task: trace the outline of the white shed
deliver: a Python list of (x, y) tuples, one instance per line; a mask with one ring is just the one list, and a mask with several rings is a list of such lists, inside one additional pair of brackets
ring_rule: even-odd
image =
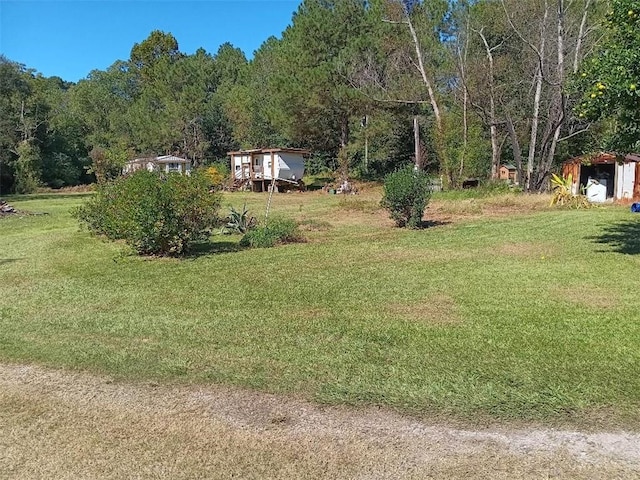
[(228, 152), (231, 159), (231, 174), (235, 185), (249, 185), (253, 191), (265, 191), (272, 182), (279, 186), (288, 185), (300, 185), (304, 174), (305, 162), (305, 157), (309, 155), (309, 150), (289, 148), (272, 148), (268, 149), (257, 149)]
[(122, 173), (131, 173), (137, 170), (144, 169), (151, 171), (159, 171), (167, 173), (171, 173), (174, 172), (189, 175), (191, 172), (191, 161), (187, 159), (182, 158), (171, 155), (163, 155), (165, 156), (137, 158), (126, 163)]

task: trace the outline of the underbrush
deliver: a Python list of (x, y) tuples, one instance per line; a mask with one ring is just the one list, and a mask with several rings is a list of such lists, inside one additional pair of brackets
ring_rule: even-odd
[(365, 213), (374, 213), (380, 210), (380, 203), (370, 200), (359, 198), (356, 196), (350, 195), (348, 196), (344, 196), (340, 199), (339, 204), (340, 208), (349, 211), (355, 211)]
[(260, 225), (246, 232), (239, 243), (240, 246), (252, 248), (267, 248), (283, 244), (304, 242), (305, 240), (300, 231), (298, 225), (294, 220), (282, 217), (276, 217), (271, 219), (267, 225)]
[(41, 187), (37, 189), (36, 193), (41, 194), (45, 194), (49, 193), (52, 194), (75, 193), (84, 193), (95, 192), (97, 187), (98, 186), (94, 183), (90, 184), (85, 184), (73, 186), (68, 186), (56, 189), (48, 187)]
[(462, 198), (443, 200), (441, 196), (431, 204), (430, 211), (437, 211), (438, 213), (459, 216), (476, 216), (485, 214), (500, 213), (516, 213), (542, 211), (549, 210), (549, 201), (550, 195), (546, 194), (536, 194), (509, 193), (484, 197)]

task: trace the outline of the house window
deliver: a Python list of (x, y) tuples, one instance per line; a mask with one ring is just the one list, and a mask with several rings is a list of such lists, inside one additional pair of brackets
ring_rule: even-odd
[(235, 165), (235, 170), (238, 171), (240, 170), (241, 166), (239, 165)]

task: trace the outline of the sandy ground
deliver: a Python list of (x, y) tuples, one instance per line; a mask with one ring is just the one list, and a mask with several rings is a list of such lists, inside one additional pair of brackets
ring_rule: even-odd
[(640, 434), (620, 432), (593, 433), (544, 429), (493, 428), (473, 431), (415, 420), (383, 409), (357, 409), (321, 406), (296, 399), (216, 386), (164, 386), (113, 382), (110, 378), (20, 365), (0, 365), (0, 478), (17, 479), (136, 478), (375, 479), (449, 479), (541, 479), (552, 478), (589, 479), (640, 479)]

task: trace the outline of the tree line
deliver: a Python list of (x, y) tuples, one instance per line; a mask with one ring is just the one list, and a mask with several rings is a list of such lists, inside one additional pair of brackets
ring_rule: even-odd
[[(497, 179), (500, 163), (513, 163), (526, 189), (543, 189), (550, 173), (563, 159), (607, 146), (614, 147), (623, 125), (627, 134), (625, 148), (632, 149), (639, 139), (629, 120), (637, 117), (637, 61), (639, 0), (304, 0), (280, 38), (268, 38), (249, 61), (240, 49), (226, 42), (214, 55), (201, 49), (190, 55), (183, 54), (171, 32), (153, 31), (146, 40), (132, 46), (129, 59), (116, 61), (106, 70), (95, 70), (75, 84), (53, 77), (47, 78), (7, 58), (0, 57), (0, 187), (3, 191), (29, 192), (42, 185), (55, 188), (118, 176), (124, 161), (142, 155), (174, 154), (190, 158), (196, 167), (226, 160), (227, 150), (273, 146), (311, 149), (310, 171), (337, 170), (365, 178), (378, 178), (411, 162), (442, 177), (446, 186), (457, 187), (466, 177)], [(599, 78), (617, 79), (609, 69), (624, 75), (628, 97), (624, 112), (616, 115), (612, 96)], [(619, 46), (618, 58), (603, 57), (602, 51), (612, 52), (612, 46)]]

